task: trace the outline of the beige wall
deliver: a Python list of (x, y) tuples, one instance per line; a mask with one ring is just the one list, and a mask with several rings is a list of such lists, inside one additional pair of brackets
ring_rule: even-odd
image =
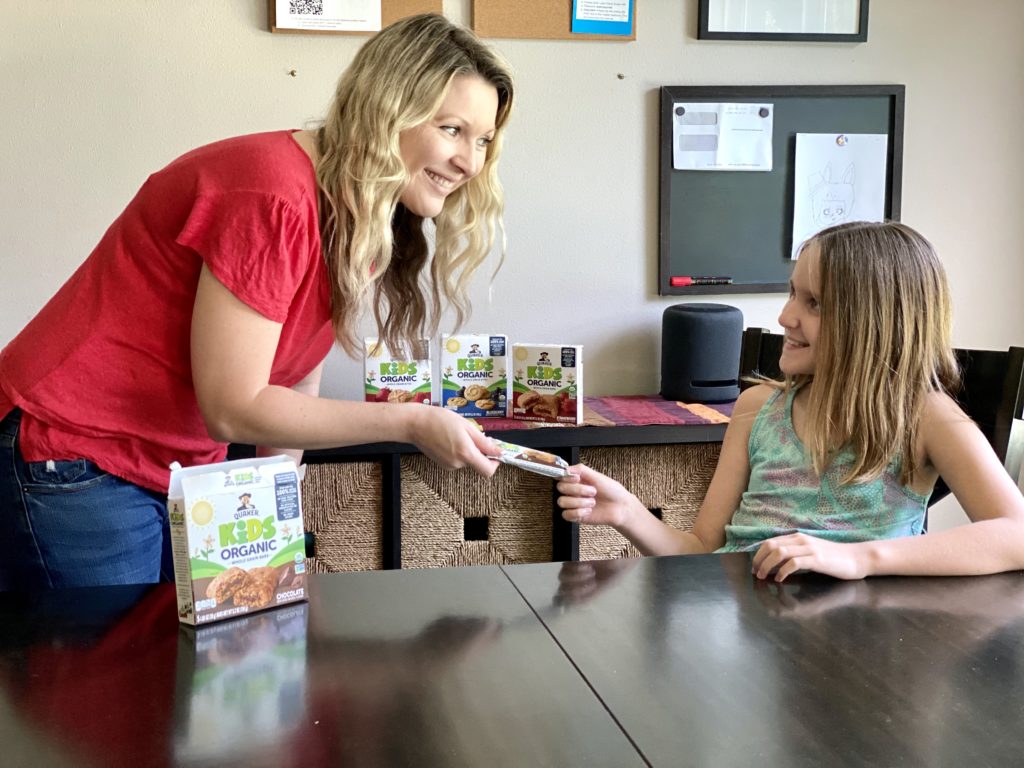
[[(661, 312), (681, 299), (657, 297), (657, 89), (660, 85), (900, 83), (907, 85), (903, 218), (935, 241), (951, 274), (957, 313), (955, 342), (962, 346), (1001, 348), (1024, 342), (1024, 182), (1024, 44), (1024, 4), (1016, 0), (874, 0), (867, 44), (706, 42), (696, 40), (696, 0), (640, 0), (636, 42), (618, 43), (496, 40), (516, 69), (519, 98), (503, 168), (507, 197), (508, 259), (489, 295), (485, 279), (477, 282), (471, 330), (504, 331), (521, 340), (584, 343), (588, 394), (657, 392)], [(268, 34), (264, 0), (39, 0), (9, 9), (0, 38), (0, 97), (4, 118), (0, 141), (0, 211), (2, 215), (0, 344), (6, 343), (74, 270), (148, 174), (192, 146), (235, 134), (302, 125), (321, 116), (338, 75), (364, 38)], [(324, 392), (337, 397), (359, 397), (362, 365), (333, 352), (326, 373)], [(782, 295), (723, 297), (743, 310), (747, 324), (774, 328)], [(470, 23), (470, 0), (445, 0), (445, 11), (453, 20)], [(955, 520), (956, 504), (939, 505)]]
[[(642, 0), (636, 42), (627, 43), (496, 40), (516, 69), (520, 96), (503, 167), (507, 197), (508, 257), (489, 298), (485, 279), (477, 284), (472, 329), (509, 332), (515, 339), (584, 343), (587, 391), (592, 394), (655, 392), (658, 386), (660, 316), (665, 307), (681, 299), (657, 297), (657, 87), (663, 84), (905, 83), (907, 87), (903, 219), (933, 238), (948, 265), (956, 295), (956, 343), (996, 348), (1024, 342), (1024, 252), (1024, 145), (1019, 138), (1024, 121), (1024, 4), (1014, 0), (874, 0), (865, 44), (707, 42), (695, 40), (697, 0)], [(81, 261), (146, 176), (189, 147), (237, 133), (301, 125), (320, 116), (337, 78), (363, 37), (271, 35), (265, 31), (265, 0), (149, 0), (141, 2), (51, 0), (25, 4), (6, 15), (0, 58), (0, 100), (5, 118), (0, 140), (0, 209), (4, 213), (0, 266), (7, 289), (0, 305), (0, 345), (10, 339)], [(324, 388), (329, 395), (358, 396), (361, 364), (333, 354)], [(747, 324), (773, 327), (782, 296), (723, 296), (743, 310)], [(455, 21), (471, 21), (469, 0), (445, 1), (445, 11)]]

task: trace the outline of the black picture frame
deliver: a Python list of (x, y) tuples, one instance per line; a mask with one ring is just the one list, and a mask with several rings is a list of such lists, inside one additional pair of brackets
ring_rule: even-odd
[(709, 23), (714, 7), (729, 0), (699, 0), (698, 25), (698, 39), (707, 40), (776, 41), (835, 42), (839, 43), (858, 42), (866, 42), (867, 38), (869, 0), (845, 0), (852, 5), (857, 3), (858, 30), (853, 33), (837, 33), (788, 31), (784, 32), (765, 32), (751, 31), (739, 28), (727, 30), (709, 30)]

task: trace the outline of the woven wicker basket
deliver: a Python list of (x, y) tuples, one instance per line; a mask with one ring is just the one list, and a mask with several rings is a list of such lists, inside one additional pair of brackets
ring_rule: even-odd
[[(693, 524), (713, 475), (720, 451), (720, 443), (695, 443), (669, 446), (637, 446), (625, 448), (594, 448), (581, 450), (581, 462), (617, 480), (638, 497), (647, 508), (660, 510), (663, 521), (682, 530), (689, 530)], [(592, 560), (639, 556), (637, 549), (611, 527), (582, 525), (580, 529), (580, 560)]]
[(383, 568), (381, 478), (380, 466), (376, 463), (307, 464), (305, 478), (302, 486), (304, 519), (306, 530), (314, 533), (316, 540), (316, 556), (308, 561), (312, 572), (374, 570)]
[[(448, 472), (421, 455), (401, 457), (401, 560), (403, 568), (547, 562), (552, 559), (553, 482), (549, 479), (503, 465), (490, 480), (467, 470)], [(305, 527), (316, 535), (316, 557), (310, 560), (311, 570), (318, 572), (382, 569), (381, 474), (377, 463), (339, 463), (308, 466), (303, 488)], [(660, 509), (663, 521), (685, 530), (691, 528), (717, 463), (719, 443), (583, 449), (582, 462), (618, 480), (648, 507)], [(580, 526), (580, 560), (588, 560), (638, 556), (638, 551), (610, 527)], [(467, 540), (465, 518), (487, 517), (487, 539)]]
[[(425, 567), (542, 562), (550, 561), (552, 553), (551, 529), (553, 501), (551, 480), (504, 465), (498, 467), (492, 479), (484, 478), (467, 469), (454, 472), (442, 469), (423, 456), (414, 455), (402, 458), (402, 567)], [(488, 540), (465, 540), (465, 517), (488, 517)]]

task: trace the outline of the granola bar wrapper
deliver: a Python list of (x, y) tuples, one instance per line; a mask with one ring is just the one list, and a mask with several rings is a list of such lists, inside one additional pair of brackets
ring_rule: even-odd
[(502, 454), (496, 457), (499, 461), (535, 473), (554, 478), (562, 478), (570, 475), (569, 465), (567, 461), (554, 454), (491, 438), (500, 447)]

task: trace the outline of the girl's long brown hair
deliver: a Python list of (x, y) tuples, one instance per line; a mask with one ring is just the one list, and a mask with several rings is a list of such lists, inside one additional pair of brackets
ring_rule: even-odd
[[(857, 482), (877, 477), (897, 455), (902, 459), (901, 482), (906, 486), (918, 468), (917, 447), (920, 421), (927, 395), (935, 391), (956, 394), (961, 377), (951, 345), (952, 315), (951, 298), (945, 272), (931, 244), (911, 227), (895, 222), (852, 222), (825, 229), (811, 239), (819, 248), (820, 311), (821, 323), (815, 371), (808, 401), (809, 449), (817, 473), (822, 474), (840, 448), (850, 445), (856, 457), (843, 482)], [(789, 387), (809, 382), (810, 376), (787, 379)]]

